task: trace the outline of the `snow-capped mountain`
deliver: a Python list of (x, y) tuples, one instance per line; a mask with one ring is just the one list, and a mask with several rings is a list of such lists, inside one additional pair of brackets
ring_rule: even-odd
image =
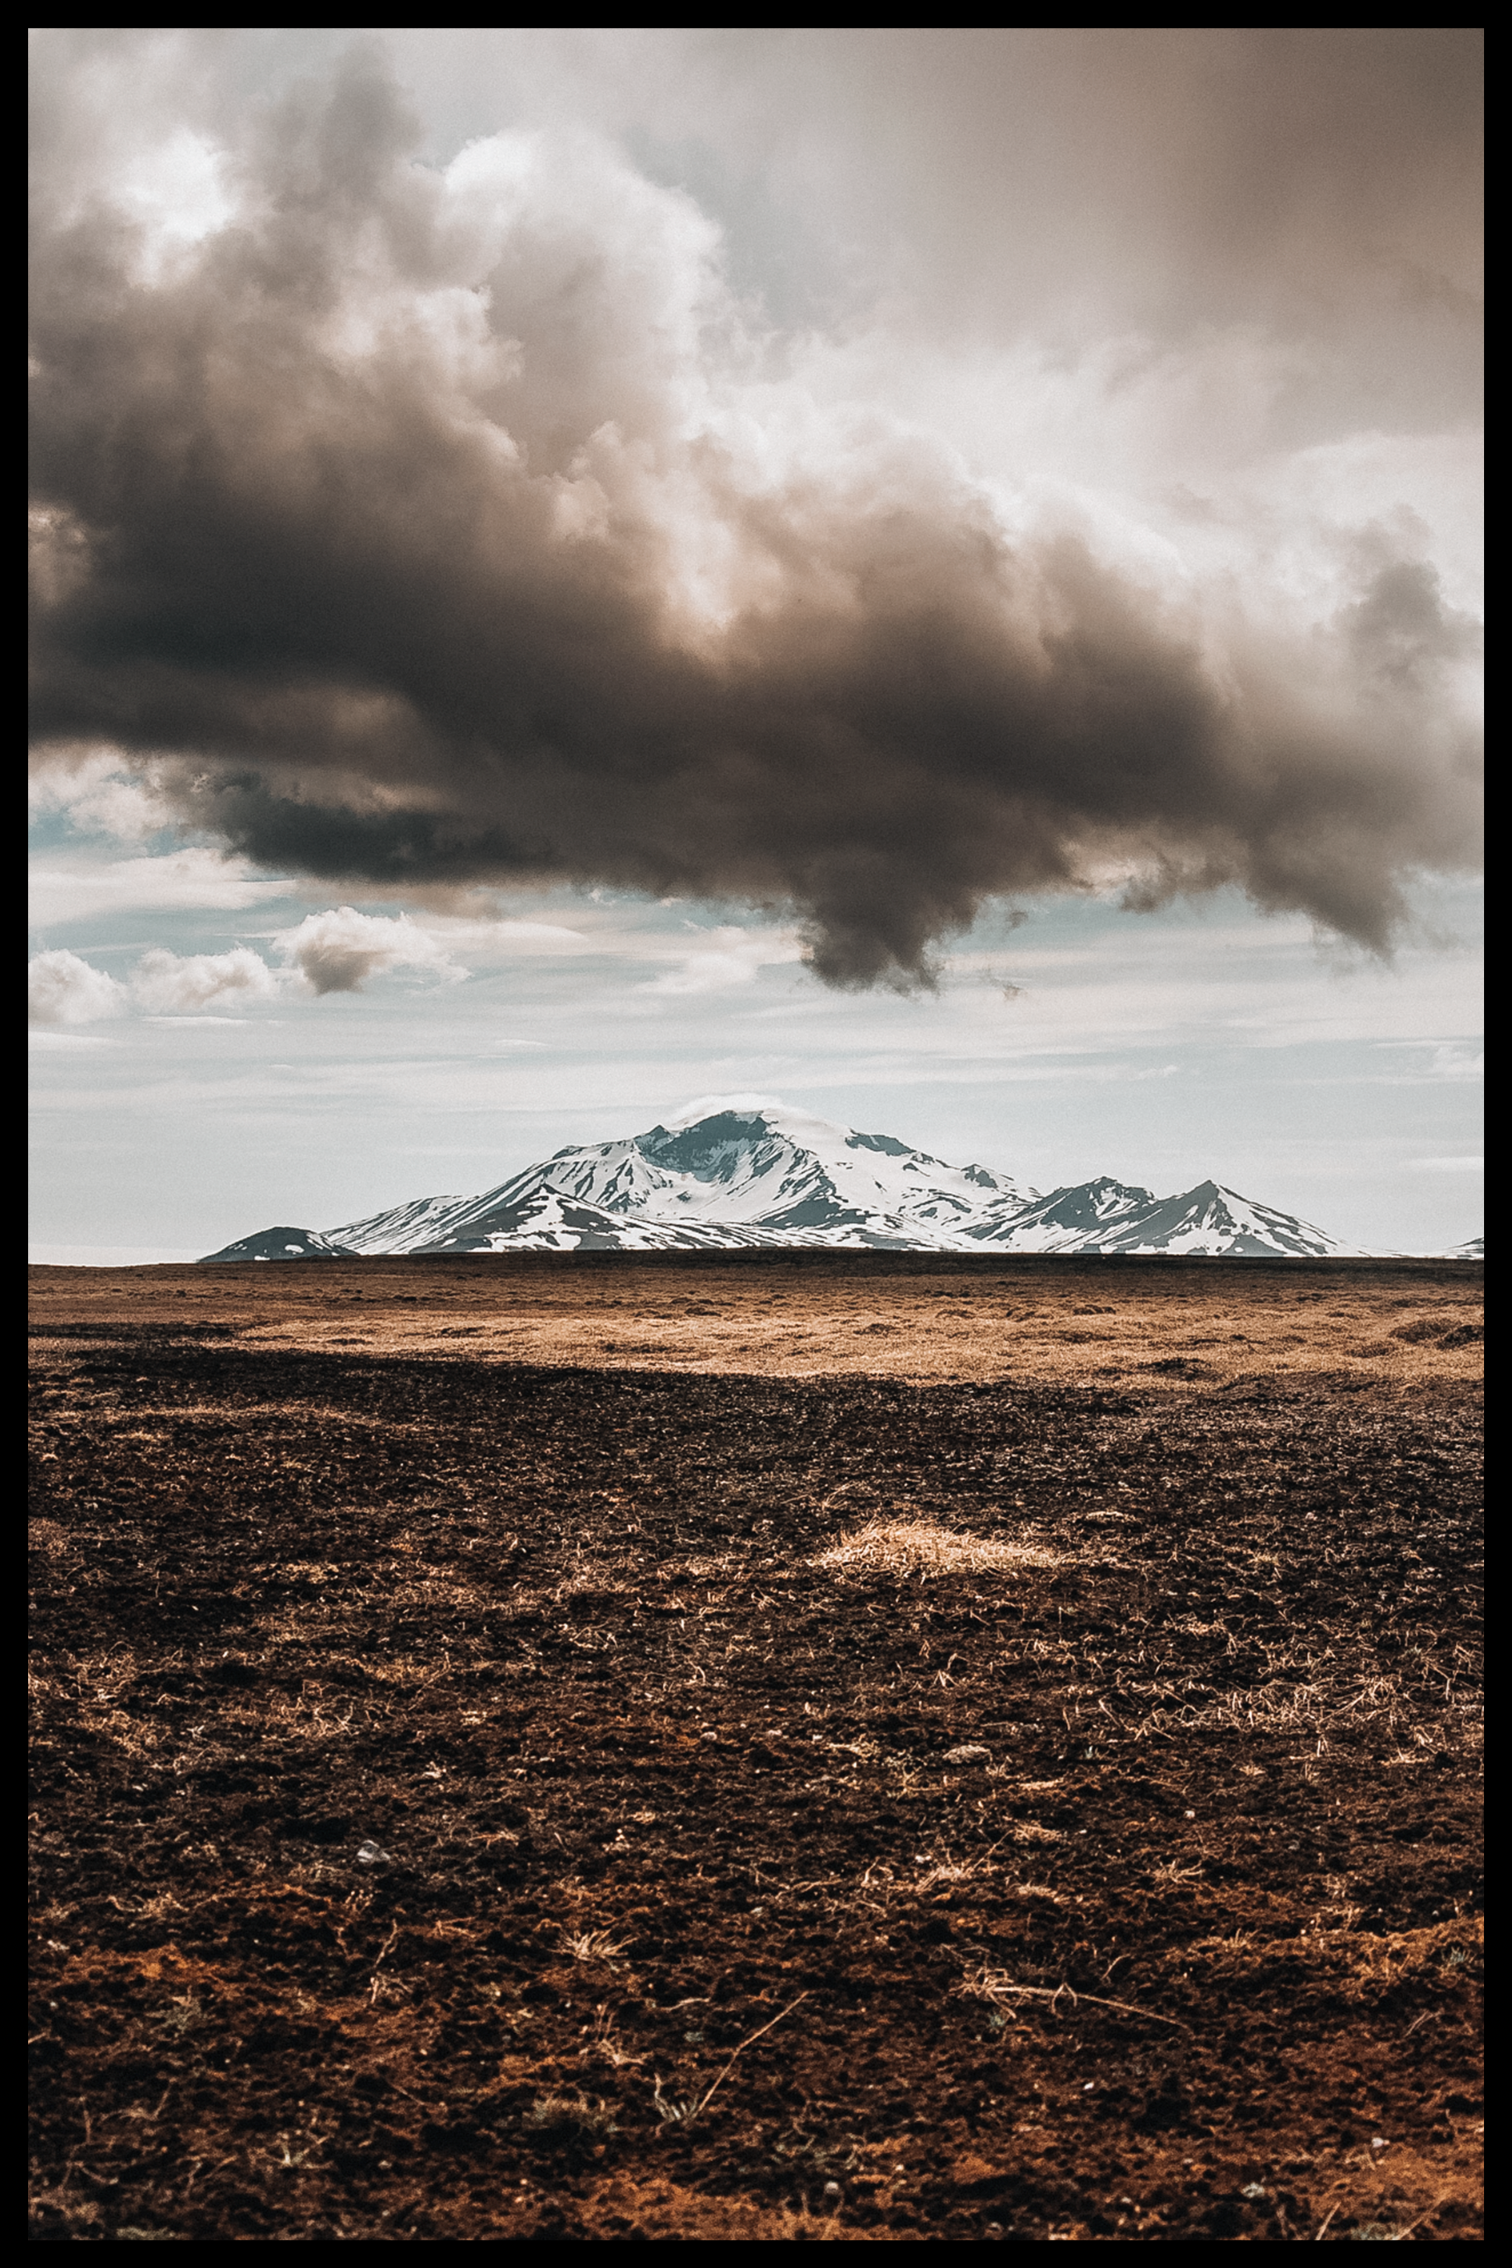
[(220, 1261), (353, 1255), (563, 1249), (595, 1250), (832, 1247), (975, 1252), (1093, 1252), (1321, 1256), (1349, 1250), (1317, 1228), (1209, 1182), (1169, 1199), (1105, 1177), (1043, 1195), (1009, 1176), (977, 1165), (953, 1167), (886, 1135), (861, 1133), (786, 1107), (732, 1104), (708, 1115), (616, 1141), (565, 1149), (475, 1198), (424, 1198), (322, 1233), (289, 1228), (270, 1229), (206, 1257)]
[(1323, 1256), (1347, 1249), (1315, 1227), (1208, 1181), (1178, 1196), (1160, 1199), (1147, 1190), (1103, 1178), (1053, 1193), (1016, 1213), (991, 1217), (967, 1232), (972, 1241), (997, 1249), (1030, 1252), (1106, 1251), (1145, 1253)]

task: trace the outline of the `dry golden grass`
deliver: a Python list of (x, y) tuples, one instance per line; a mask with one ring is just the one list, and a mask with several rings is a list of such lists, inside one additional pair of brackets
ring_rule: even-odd
[[(1481, 1266), (1470, 1262), (1180, 1263), (1008, 1258), (998, 1262), (901, 1255), (811, 1255), (798, 1262), (752, 1259), (523, 1254), (474, 1259), (31, 1270), (33, 1330), (108, 1336), (117, 1327), (183, 1330), (247, 1349), (517, 1362), (594, 1369), (668, 1370), (794, 1377), (869, 1375), (921, 1383), (974, 1379), (1054, 1384), (1114, 1382), (1182, 1394), (1246, 1379), (1324, 1373), (1408, 1389), (1434, 1379), (1469, 1381), (1482, 1373)], [(76, 1358), (78, 1340), (62, 1334), (37, 1352)]]
[(972, 1537), (927, 1521), (878, 1519), (840, 1539), (812, 1561), (818, 1566), (842, 1572), (940, 1575), (1011, 1571), (1027, 1567), (1046, 1567), (1058, 1564), (1058, 1555), (1042, 1547)]

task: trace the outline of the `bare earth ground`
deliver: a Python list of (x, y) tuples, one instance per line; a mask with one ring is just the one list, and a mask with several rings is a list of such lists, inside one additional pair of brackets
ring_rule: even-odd
[(1477, 1645), (1480, 1269), (1470, 1264), (959, 1261), (613, 1256), (34, 1272), (35, 2240), (1246, 2241), (1479, 2238)]

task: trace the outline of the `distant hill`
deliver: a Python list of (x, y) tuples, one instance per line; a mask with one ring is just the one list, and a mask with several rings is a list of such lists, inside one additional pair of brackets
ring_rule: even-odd
[(207, 1257), (217, 1260), (279, 1260), (353, 1256), (352, 1249), (318, 1233), (295, 1227), (274, 1227), (240, 1240)]

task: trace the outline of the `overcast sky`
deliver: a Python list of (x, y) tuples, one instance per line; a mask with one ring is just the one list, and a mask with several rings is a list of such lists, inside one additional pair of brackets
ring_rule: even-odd
[(1479, 1230), (1480, 44), (1471, 31), (48, 31), (33, 37), (34, 1014), (38, 1254), (191, 1253), (276, 1221), (321, 1228), (409, 1196), (478, 1189), (565, 1143), (637, 1131), (700, 1095), (754, 1090), (1049, 1186), (1105, 1171), (1167, 1192), (1209, 1175), (1372, 1248), (1435, 1249)]

